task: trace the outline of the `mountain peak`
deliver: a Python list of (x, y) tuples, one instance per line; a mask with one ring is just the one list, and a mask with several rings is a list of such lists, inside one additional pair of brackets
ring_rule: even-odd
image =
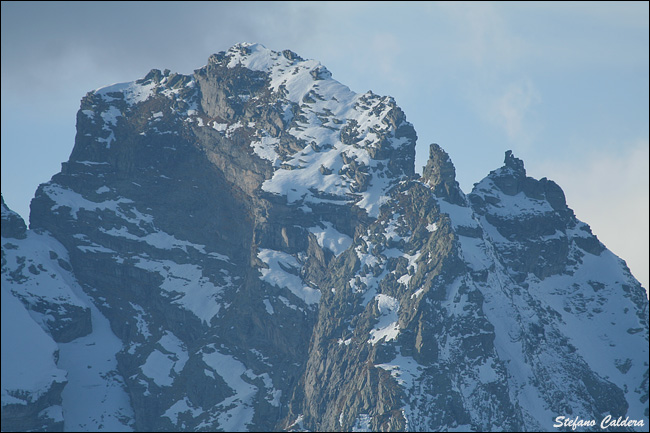
[(527, 178), (524, 163), (521, 159), (515, 157), (512, 150), (505, 151), (504, 165), (496, 170), (491, 171), (488, 177), (502, 192), (508, 195), (515, 195), (522, 191)]
[[(307, 78), (304, 74), (310, 74), (314, 80), (322, 80), (331, 78), (331, 74), (320, 62), (313, 60), (306, 60), (293, 51), (287, 49), (280, 52), (271, 50), (259, 43), (239, 43), (226, 50), (210, 56), (208, 64), (214, 64), (230, 68), (243, 67), (255, 71), (270, 73), (272, 82), (276, 81), (283, 76), (283, 81), (294, 82)], [(272, 86), (276, 89), (282, 82)], [(299, 75), (291, 78), (291, 75)]]
[(430, 185), (438, 196), (443, 198), (453, 204), (464, 204), (463, 194), (456, 179), (456, 175), (455, 168), (447, 152), (434, 142), (430, 147), (430, 154), (429, 159), (426, 165), (423, 169), (423, 180)]
[(227, 50), (225, 52), (227, 56), (231, 56), (235, 58), (235, 60), (242, 58), (253, 56), (275, 58), (280, 54), (285, 58), (291, 62), (301, 62), (306, 60), (292, 50), (286, 49), (279, 52), (274, 51), (259, 43), (242, 42), (234, 45)]
[[(459, 189), (450, 155), (437, 144), (430, 145), (430, 158), (420, 179), (414, 172), (416, 133), (393, 98), (368, 92), (360, 94), (337, 82), (321, 64), (288, 50), (277, 52), (258, 44), (243, 43), (209, 57), (208, 63), (188, 76), (154, 69), (141, 79), (87, 93), (77, 114), (76, 146), (61, 172), (40, 187), (31, 203), (30, 227), (24, 240), (4, 238), (10, 212), (3, 207), (2, 308), (7, 294), (26, 305), (25, 317), (61, 343), (59, 367), (69, 376), (67, 392), (21, 381), (9, 387), (3, 376), (2, 430), (34, 430), (18, 399), (30, 390), (44, 398), (28, 404), (34, 414), (52, 414), (69, 429), (272, 431), (285, 430), (342, 431), (552, 430), (550, 413), (641, 418), (647, 408), (647, 298), (637, 281), (567, 208), (561, 188), (549, 180), (528, 178), (522, 161), (506, 151), (505, 164), (485, 177), (467, 197)], [(9, 334), (19, 328), (3, 325), (3, 358)], [(6, 414), (13, 413), (22, 428), (9, 428)], [(19, 379), (18, 370), (3, 368), (3, 373)], [(81, 407), (74, 396), (83, 394), (87, 403)], [(64, 284), (54, 292), (51, 280)]]
[(26, 236), (26, 227), (25, 223), (20, 215), (8, 208), (5, 203), (2, 195), (0, 193), (0, 200), (2, 224), (1, 227), (2, 237), (24, 239)]
[(475, 197), (479, 195), (487, 193), (489, 195), (496, 193), (508, 196), (514, 196), (522, 192), (525, 197), (534, 200), (542, 200), (548, 202), (551, 208), (557, 211), (568, 214), (572, 216), (573, 212), (567, 207), (566, 200), (564, 193), (560, 186), (553, 181), (546, 178), (537, 179), (527, 176), (523, 161), (515, 156), (511, 150), (505, 152), (504, 165), (498, 169), (491, 171), (487, 177), (475, 185), (471, 195)]
[(526, 177), (526, 171), (524, 167), (524, 162), (520, 159), (515, 157), (512, 150), (507, 150), (505, 153), (504, 163), (505, 167), (509, 168), (517, 175)]

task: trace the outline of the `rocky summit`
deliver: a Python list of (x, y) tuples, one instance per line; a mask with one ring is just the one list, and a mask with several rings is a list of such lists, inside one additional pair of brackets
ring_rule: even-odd
[(628, 429), (648, 430), (648, 298), (623, 261), (611, 253), (569, 209), (561, 188), (551, 180), (527, 177), (524, 163), (508, 150), (503, 166), (491, 172), (467, 195), (459, 188), (450, 156), (435, 143), (421, 176), (414, 170), (416, 132), (392, 97), (355, 93), (334, 79), (325, 66), (289, 51), (275, 52), (257, 44), (240, 44), (210, 57), (206, 65), (189, 76), (155, 69), (139, 80), (90, 91), (81, 101), (74, 149), (61, 171), (35, 191), (28, 226), (2, 202), (2, 431), (448, 431), (556, 431), (557, 418), (601, 422), (606, 416), (639, 421)]

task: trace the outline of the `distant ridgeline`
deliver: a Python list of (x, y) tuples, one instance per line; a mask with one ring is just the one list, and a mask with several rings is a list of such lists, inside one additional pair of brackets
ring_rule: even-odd
[(30, 227), (2, 203), (2, 430), (274, 431), (281, 430), (338, 431), (553, 430), (598, 426), (608, 416), (619, 427), (648, 431), (648, 301), (644, 290), (622, 261), (603, 246), (567, 205), (561, 188), (551, 180), (527, 178), (523, 162), (507, 151), (504, 166), (491, 172), (466, 195), (460, 190), (449, 155), (435, 143), (430, 146), (430, 158), (421, 176), (414, 171), (416, 132), (392, 98), (371, 93), (357, 94), (338, 82), (324, 66), (289, 51), (275, 52), (255, 44), (240, 44), (208, 58), (208, 64), (188, 76), (155, 69), (138, 81), (105, 87), (86, 94), (80, 106), (74, 150), (60, 172), (39, 187), (31, 204)]

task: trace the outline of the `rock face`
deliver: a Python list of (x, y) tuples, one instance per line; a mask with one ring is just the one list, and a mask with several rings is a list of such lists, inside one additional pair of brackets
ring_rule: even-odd
[(26, 226), (22, 218), (16, 213), (10, 210), (6, 205), (2, 196), (0, 194), (1, 208), (1, 216), (2, 220), (1, 231), (2, 238), (9, 238), (24, 239), (26, 236)]
[[(392, 98), (353, 92), (335, 80), (324, 66), (289, 51), (275, 52), (258, 45), (240, 44), (208, 58), (208, 64), (187, 76), (154, 69), (141, 80), (98, 89), (84, 96), (77, 118), (77, 138), (70, 159), (50, 182), (40, 186), (31, 204), (30, 231), (2, 204), (3, 347), (2, 429), (83, 430), (326, 430), (550, 430), (557, 415), (599, 419), (609, 414), (648, 421), (648, 303), (643, 289), (620, 259), (611, 254), (567, 206), (562, 191), (552, 180), (527, 178), (523, 162), (506, 152), (505, 166), (492, 172), (466, 197), (456, 182), (454, 166), (444, 150), (433, 143), (422, 178), (414, 171), (416, 133)], [(51, 380), (38, 387), (17, 381), (5, 382), (5, 352), (27, 357), (6, 336), (4, 305), (14, 302), (43, 341)], [(41, 414), (52, 414), (50, 423), (33, 424)], [(96, 386), (80, 400), (82, 386)]]

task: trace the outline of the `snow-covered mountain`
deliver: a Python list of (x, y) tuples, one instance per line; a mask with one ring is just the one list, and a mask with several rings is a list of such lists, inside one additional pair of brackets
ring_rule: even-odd
[(466, 196), (457, 185), (454, 166), (443, 149), (433, 143), (422, 177), (414, 171), (416, 132), (392, 97), (355, 93), (337, 81), (325, 67), (289, 51), (275, 52), (257, 44), (240, 44), (208, 58), (208, 64), (188, 76), (154, 69), (141, 80), (97, 89), (84, 97), (77, 118), (77, 135), (72, 155), (50, 182), (40, 186), (31, 204), (30, 229), (2, 202), (2, 430), (288, 430), (337, 431), (390, 430), (552, 430), (558, 416), (598, 421), (609, 415), (648, 423), (648, 302), (644, 290), (620, 259), (613, 255), (570, 210), (560, 187), (550, 180), (527, 178), (523, 162), (507, 151), (504, 166), (490, 173)]

